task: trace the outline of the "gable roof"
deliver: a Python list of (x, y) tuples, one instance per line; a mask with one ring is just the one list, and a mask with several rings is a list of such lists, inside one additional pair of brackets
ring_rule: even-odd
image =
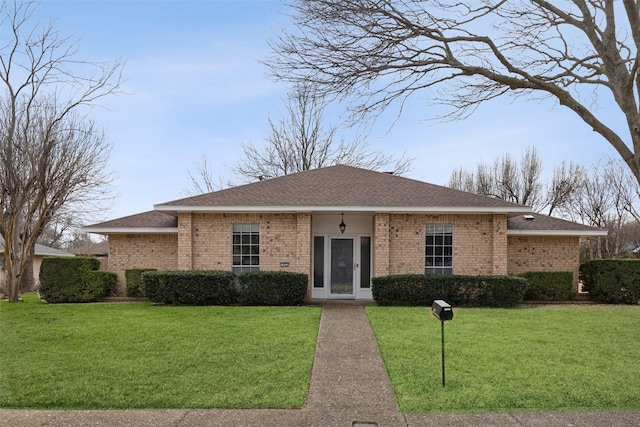
[(343, 165), (338, 165), (324, 168), (304, 171), (210, 193), (163, 203), (154, 206), (157, 211), (169, 212), (188, 211), (212, 212), (221, 211), (359, 211), (394, 212), (411, 212), (470, 213), (474, 212), (511, 213), (530, 212), (530, 208), (498, 199), (457, 190), (389, 174)]
[(507, 234), (510, 235), (536, 236), (534, 235), (555, 236), (577, 236), (581, 237), (594, 236), (607, 236), (607, 231), (594, 228), (584, 225), (561, 219), (541, 214), (530, 213), (522, 215), (508, 217), (507, 222)]

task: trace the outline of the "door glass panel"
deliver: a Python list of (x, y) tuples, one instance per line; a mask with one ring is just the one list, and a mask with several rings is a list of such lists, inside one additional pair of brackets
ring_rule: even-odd
[(324, 236), (315, 236), (314, 239), (314, 285), (312, 285), (316, 288), (320, 288), (324, 287)]
[(353, 239), (338, 239), (331, 239), (331, 294), (353, 294), (353, 277), (354, 273), (353, 256)]
[(362, 289), (366, 289), (370, 288), (371, 268), (370, 261), (371, 257), (370, 248), (370, 237), (360, 237), (361, 244), (359, 245), (361, 246), (360, 281), (360, 286)]

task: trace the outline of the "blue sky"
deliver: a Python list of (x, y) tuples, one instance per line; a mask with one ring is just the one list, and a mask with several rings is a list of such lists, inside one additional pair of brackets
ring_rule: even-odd
[[(188, 173), (204, 153), (209, 157), (215, 176), (240, 183), (231, 170), (241, 157), (241, 143), (250, 143), (260, 147), (269, 132), (268, 117), (278, 120), (284, 112), (282, 99), (288, 90), (284, 85), (269, 80), (265, 67), (258, 62), (269, 54), (267, 42), (278, 35), (280, 28), (290, 25), (282, 2), (265, 0), (207, 1), (92, 1), (43, 0), (37, 11), (38, 18), (53, 18), (60, 33), (79, 39), (79, 58), (90, 61), (107, 61), (119, 58), (126, 62), (123, 72), (125, 94), (102, 101), (91, 114), (113, 145), (109, 168), (116, 174), (113, 206), (98, 219), (105, 220), (153, 209), (153, 205), (183, 197), (182, 191), (188, 184)], [(405, 176), (437, 184), (446, 184), (452, 171), (460, 166), (471, 170), (480, 161), (490, 162), (507, 151), (518, 158), (527, 146), (534, 145), (542, 157), (547, 177), (561, 161), (572, 161), (589, 166), (604, 155), (617, 156), (609, 144), (570, 112), (549, 101), (495, 100), (483, 106), (465, 121), (444, 122), (432, 121), (443, 111), (430, 105), (426, 93), (412, 99), (397, 123), (388, 130), (398, 111), (392, 110), (380, 118), (367, 140), (370, 148), (399, 156), (406, 152), (413, 160), (413, 169)]]

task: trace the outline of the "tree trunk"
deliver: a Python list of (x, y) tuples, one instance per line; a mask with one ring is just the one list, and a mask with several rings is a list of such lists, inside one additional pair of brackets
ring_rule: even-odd
[(35, 278), (33, 264), (34, 266), (34, 250), (32, 250), (28, 260), (26, 269), (21, 277), (19, 288), (19, 293), (27, 293), (35, 291)]

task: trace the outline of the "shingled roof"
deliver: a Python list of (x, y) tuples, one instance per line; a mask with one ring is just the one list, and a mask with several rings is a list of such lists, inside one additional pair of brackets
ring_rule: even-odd
[(548, 235), (581, 236), (600, 236), (607, 235), (607, 231), (594, 228), (588, 226), (541, 214), (527, 214), (508, 217), (507, 222), (508, 235)]
[(606, 231), (599, 230), (572, 222), (532, 213), (530, 208), (498, 199), (452, 189), (390, 174), (340, 165), (283, 176), (201, 195), (172, 201), (155, 205), (155, 210), (120, 218), (86, 227), (83, 231), (95, 233), (177, 233), (177, 212), (246, 212), (339, 211), (461, 213), (503, 213), (509, 216), (507, 225), (508, 233), (514, 235), (572, 235), (577, 236), (606, 235)]
[(249, 211), (265, 210), (276, 211), (297, 210), (330, 211), (340, 210), (349, 211), (365, 210), (376, 211), (395, 211), (408, 212), (419, 211), (442, 212), (489, 212), (516, 213), (529, 212), (530, 208), (490, 197), (474, 194), (385, 173), (342, 165), (328, 167), (301, 172), (201, 195), (154, 205), (156, 210), (168, 212), (185, 211), (227, 211), (232, 210)]
[(116, 233), (139, 232), (143, 233), (147, 232), (152, 233), (177, 233), (178, 221), (177, 216), (157, 211), (149, 211), (141, 213), (119, 218), (112, 220), (89, 226), (83, 227), (83, 231), (93, 233)]

